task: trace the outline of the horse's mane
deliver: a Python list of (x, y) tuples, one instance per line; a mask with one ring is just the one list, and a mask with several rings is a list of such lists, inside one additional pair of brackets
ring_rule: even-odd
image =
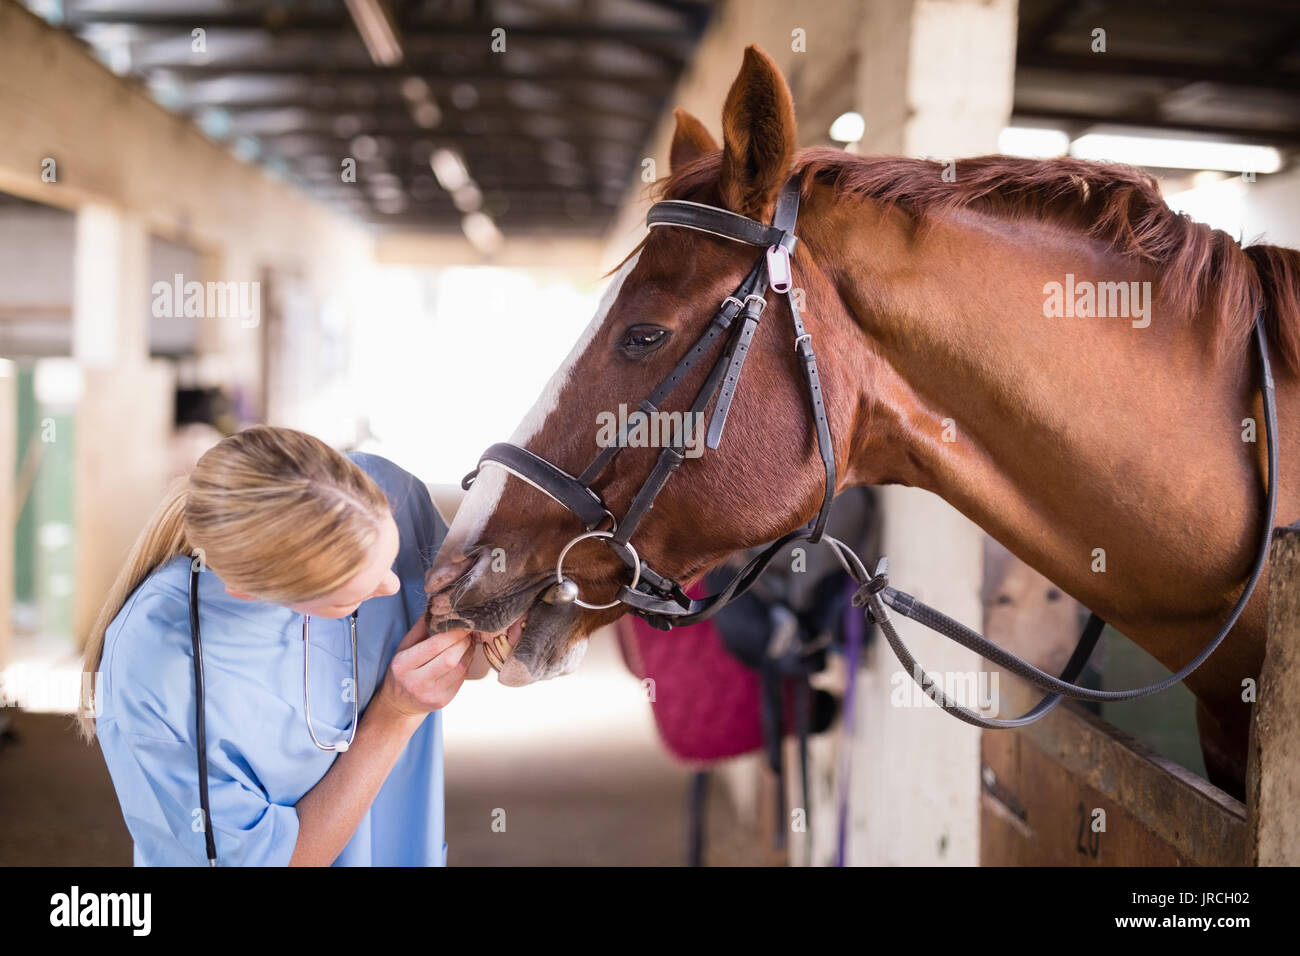
[[(1005, 218), (1028, 217), (1064, 224), (1156, 268), (1163, 296), (1178, 313), (1192, 316), (1208, 305), (1218, 318), (1221, 347), (1245, 349), (1256, 312), (1262, 305), (1269, 337), (1289, 369), (1300, 370), (1300, 251), (1265, 244), (1241, 245), (1228, 234), (1173, 211), (1162, 198), (1156, 178), (1134, 167), (1064, 158), (1037, 160), (1000, 155), (959, 160), (945, 182), (943, 163), (911, 158), (859, 156), (824, 146), (801, 150), (794, 171), (801, 176), (805, 193), (813, 182), (828, 184), (843, 193), (902, 208), (922, 221), (965, 206)], [(715, 201), (721, 150), (691, 162), (657, 185), (661, 197)]]

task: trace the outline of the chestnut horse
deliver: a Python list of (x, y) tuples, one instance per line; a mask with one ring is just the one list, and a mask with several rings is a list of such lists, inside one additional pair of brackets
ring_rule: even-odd
[[(799, 176), (802, 196), (793, 273), (818, 352), (840, 486), (899, 483), (934, 492), (1174, 671), (1213, 635), (1244, 585), (1261, 533), (1265, 464), (1258, 380), (1250, 332), (1261, 307), (1275, 360), (1280, 442), (1278, 524), (1299, 518), (1300, 399), (1300, 252), (1266, 245), (1241, 248), (1230, 236), (1171, 212), (1151, 177), (1133, 168), (1060, 159), (1038, 161), (992, 156), (943, 165), (914, 159), (857, 156), (826, 148), (798, 149), (792, 95), (771, 59), (751, 46), (724, 105), (721, 149), (698, 120), (679, 110), (664, 196), (716, 205), (767, 222), (786, 179)], [(632, 541), (648, 565), (677, 580), (693, 580), (735, 551), (768, 542), (811, 520), (821, 502), (824, 478), (784, 300), (774, 300), (760, 323), (720, 448), (685, 463), (667, 484)], [(657, 229), (619, 269), (590, 325), (511, 440), (574, 474), (597, 452), (598, 415), (643, 399), (678, 360), (754, 262), (755, 249), (688, 229)], [(583, 527), (569, 511), (502, 469), (487, 469), (473, 485), (427, 578), (431, 626), (458, 619), (510, 646), (499, 680), (514, 686), (572, 671), (592, 631), (623, 614), (538, 601), (554, 578), (557, 553)], [(1198, 725), (1211, 780), (1241, 794), (1250, 714), (1242, 683), (1261, 672), (1267, 587), (1262, 585), (1221, 647), (1186, 682), (1198, 700)], [(609, 601), (627, 573), (621, 560), (598, 540), (576, 546), (564, 565), (588, 602)], [(593, 486), (620, 516), (659, 450), (628, 448)], [(1135, 282), (1126, 315), (1084, 308), (1082, 289)], [(682, 409), (701, 384), (712, 359), (697, 364), (669, 408)]]

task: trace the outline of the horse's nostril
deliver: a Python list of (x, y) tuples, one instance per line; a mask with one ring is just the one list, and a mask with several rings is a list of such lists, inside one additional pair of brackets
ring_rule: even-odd
[(451, 584), (451, 599), (453, 605), (459, 605), (468, 593), (477, 586), (483, 585), (493, 560), (493, 550), (480, 547), (471, 552), (466, 558), (460, 574)]
[(472, 569), (479, 554), (475, 551), (467, 554), (461, 554), (447, 559), (440, 555), (426, 574), (425, 583), (426, 592), (431, 595), (436, 595), (459, 583)]

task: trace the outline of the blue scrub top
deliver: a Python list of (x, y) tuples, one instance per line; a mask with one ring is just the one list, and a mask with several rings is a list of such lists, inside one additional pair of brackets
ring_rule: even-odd
[[(211, 814), (218, 865), (287, 865), (299, 833), (296, 802), (322, 778), (337, 756), (317, 749), (306, 726), (303, 693), (302, 616), (278, 605), (232, 598), (210, 568), (199, 574), (200, 620), (206, 696), (206, 726)], [(198, 787), (193, 660), (188, 603), (191, 558), (178, 555), (154, 571), (129, 598), (107, 630), (100, 676), (98, 738), (133, 841), (135, 865), (207, 865)], [(392, 568), (402, 582), (398, 594), (364, 601), (358, 612), (358, 700), (362, 712), (381, 682), (400, 641), (425, 611), (424, 576), (447, 532), (422, 482), (382, 457), (354, 452), (349, 455), (386, 493), (400, 535), (400, 551)], [(333, 865), (445, 865), (442, 714), (433, 711), (411, 737), (369, 810)], [(352, 670), (348, 619), (311, 619), (310, 687), (312, 716), (317, 737), (325, 744), (347, 737), (352, 718)]]

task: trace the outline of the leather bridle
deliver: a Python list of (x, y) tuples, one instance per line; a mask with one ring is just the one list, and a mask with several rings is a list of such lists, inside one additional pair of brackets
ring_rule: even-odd
[[(561, 503), (583, 521), (587, 530), (567, 543), (557, 559), (556, 584), (546, 595), (550, 603), (571, 603), (599, 611), (620, 605), (662, 630), (706, 620), (747, 589), (781, 548), (771, 546), (756, 573), (738, 578), (717, 595), (697, 601), (687, 596), (678, 582), (654, 571), (637, 553), (630, 540), (667, 481), (685, 459), (686, 428), (680, 430), (673, 445), (663, 447), (652, 470), (633, 497), (622, 519), (618, 521), (592, 485), (621, 449), (638, 420), (629, 415), (616, 440), (601, 448), (589, 465), (576, 477), (524, 448), (510, 443), (495, 443), (481, 455), (477, 468), (461, 481), (466, 490), (485, 465), (502, 468)], [(667, 376), (637, 408), (653, 416), (720, 337), (727, 342), (683, 418), (688, 422), (700, 420), (716, 396), (705, 439), (705, 449), (717, 450), (755, 332), (767, 304), (767, 291), (787, 297), (793, 323), (795, 351), (800, 358), (825, 475), (824, 502), (811, 525), (781, 539), (781, 547), (800, 536), (815, 544), (822, 539), (837, 481), (834, 451), (811, 338), (804, 325), (792, 277), (791, 256), (798, 242), (794, 232), (799, 206), (799, 181), (792, 178), (781, 190), (770, 225), (715, 207), (678, 199), (654, 204), (647, 215), (648, 227), (679, 226), (766, 249), (734, 292), (725, 298), (707, 327)], [(632, 575), (610, 603), (594, 604), (581, 600), (576, 584), (564, 575), (564, 560), (572, 546), (589, 538), (602, 539), (619, 554)]]
[[(799, 181), (793, 177), (783, 187), (770, 225), (719, 208), (679, 199), (654, 203), (647, 216), (647, 227), (678, 226), (766, 249), (736, 290), (724, 300), (706, 329), (668, 375), (638, 407), (648, 415), (654, 414), (719, 338), (731, 334), (691, 405), (687, 422), (699, 419), (717, 396), (707, 429), (706, 449), (717, 450), (751, 342), (767, 303), (763, 291), (786, 296), (792, 317), (795, 350), (800, 358), (825, 474), (824, 499), (815, 520), (770, 544), (743, 566), (717, 594), (692, 600), (676, 581), (653, 570), (635, 551), (630, 539), (660, 491), (685, 458), (685, 429), (675, 444), (664, 448), (619, 522), (592, 485), (622, 447), (635, 422), (630, 415), (615, 441), (604, 447), (577, 477), (521, 446), (503, 442), (490, 446), (461, 484), (466, 491), (484, 466), (500, 467), (557, 501), (578, 517), (587, 528), (559, 551), (555, 582), (542, 597), (546, 602), (602, 610), (622, 605), (661, 631), (706, 620), (746, 592), (778, 554), (797, 540), (828, 544), (846, 571), (860, 586), (852, 601), (881, 629), (899, 661), (928, 696), (959, 719), (986, 729), (1016, 728), (1042, 718), (1065, 697), (1095, 702), (1129, 700), (1154, 694), (1185, 679), (1213, 653), (1235, 624), (1257, 586), (1268, 558), (1276, 507), (1278, 451), (1274, 386), (1261, 310), (1255, 317), (1254, 338), (1258, 349), (1267, 454), (1267, 486), (1263, 530), (1248, 583), (1214, 637), (1184, 668), (1160, 681), (1130, 690), (1102, 691), (1076, 684), (1106, 624), (1092, 613), (1059, 679), (1002, 649), (959, 622), (888, 584), (886, 559), (882, 557), (872, 574), (844, 543), (824, 533), (836, 483), (835, 456), (810, 333), (806, 332), (792, 276), (791, 258), (798, 241), (794, 233), (799, 207)], [(1022, 716), (1009, 719), (985, 717), (948, 698), (939, 682), (922, 670), (899, 637), (888, 613), (890, 609), (952, 640), (1045, 691), (1045, 696)], [(577, 543), (592, 538), (605, 540), (629, 567), (631, 578), (608, 604), (594, 604), (581, 600), (576, 583), (564, 575), (564, 559)]]

